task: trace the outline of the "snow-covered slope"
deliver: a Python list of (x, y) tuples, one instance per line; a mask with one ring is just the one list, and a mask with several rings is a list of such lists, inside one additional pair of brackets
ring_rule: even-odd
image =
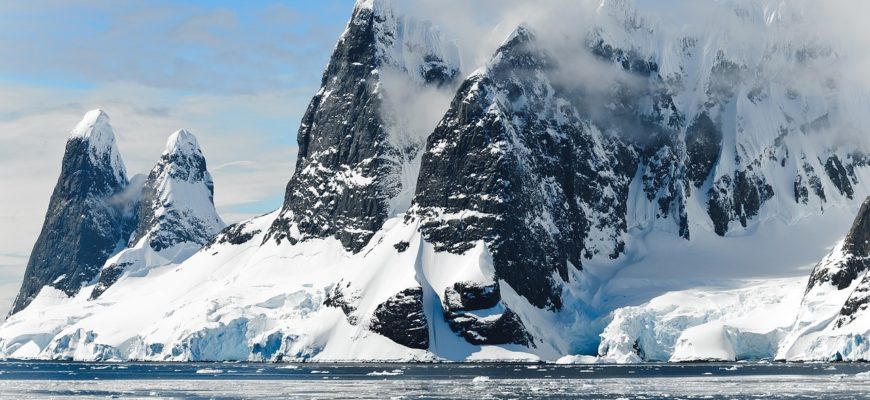
[[(151, 258), (176, 237), (173, 226), (217, 228), (206, 172), (189, 187), (166, 178), (160, 163), (149, 177), (131, 255), (145, 261), (133, 268), (103, 268), (112, 283), (108, 290), (92, 280), (71, 299), (48, 287), (0, 328), (0, 353), (15, 357), (174, 360), (403, 360), (558, 359), (567, 355), (598, 353), (603, 361), (720, 360), (773, 357), (780, 345), (802, 334), (788, 333), (808, 303), (800, 300), (808, 270), (840, 236), (870, 187), (866, 137), (870, 92), (828, 66), (849, 61), (850, 49), (794, 34), (802, 10), (781, 3), (759, 6), (733, 1), (714, 2), (719, 11), (705, 20), (628, 0), (603, 0), (587, 14), (590, 24), (561, 24), (532, 16), (504, 40), (487, 63), (465, 77), (455, 44), (400, 2), (358, 0), (299, 129), (299, 158), (281, 210), (227, 227), (187, 261)], [(847, 314), (858, 327), (864, 290), (858, 290)], [(178, 223), (167, 209), (193, 204), (196, 212)], [(177, 140), (168, 147), (185, 156), (198, 152), (178, 150), (196, 141)], [(181, 194), (178, 202), (160, 192), (163, 182)], [(182, 238), (200, 245), (210, 234)]]
[[(623, 307), (613, 312), (611, 321), (601, 334), (602, 341), (599, 348), (600, 360), (613, 362), (718, 360), (727, 361), (762, 358), (795, 361), (853, 361), (870, 359), (863, 338), (870, 334), (865, 311), (869, 305), (866, 261), (870, 252), (867, 236), (870, 229), (870, 198), (863, 203), (847, 237), (839, 241), (808, 275), (796, 278), (768, 280), (754, 283), (728, 283), (740, 289), (709, 288), (674, 291), (654, 298), (641, 306)], [(755, 239), (765, 235), (757, 233)]]
[(602, 333), (599, 354), (603, 361), (620, 363), (650, 361), (732, 361), (750, 359), (773, 358), (780, 341), (790, 327), (800, 302), (800, 291), (806, 280), (792, 279), (738, 283), (739, 289), (703, 288), (665, 293), (640, 306), (624, 307), (615, 311), (611, 321)]

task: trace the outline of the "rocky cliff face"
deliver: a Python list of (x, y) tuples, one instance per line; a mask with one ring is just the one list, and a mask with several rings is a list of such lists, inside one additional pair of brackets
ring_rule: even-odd
[(407, 136), (407, 132), (392, 132), (394, 116), (383, 108), (390, 91), (384, 84), (384, 75), (399, 76), (404, 84), (422, 87), (450, 85), (459, 73), (459, 60), (456, 48), (445, 40), (429, 23), (395, 13), (390, 1), (358, 1), (346, 30), (341, 36), (323, 76), (321, 88), (312, 100), (303, 118), (298, 134), (299, 151), (295, 172), (287, 187), (281, 215), (269, 231), (269, 238), (279, 241), (287, 240), (293, 243), (310, 238), (335, 237), (350, 251), (359, 251), (381, 227), (389, 215), (391, 201), (408, 189), (400, 177), (418, 156), (424, 141)]
[(629, 184), (637, 168), (637, 156), (632, 148), (602, 137), (583, 117), (567, 98), (571, 94), (552, 84), (547, 75), (558, 67), (536, 45), (530, 30), (521, 27), (500, 49), (486, 70), (467, 79), (460, 88), (449, 110), (430, 137), (419, 177), (414, 213), (420, 220), (421, 232), (438, 250), (462, 253), (484, 240), (493, 255), (497, 279), (502, 279), (537, 307), (553, 309), (561, 308), (560, 282), (568, 280), (568, 270), (582, 268), (583, 259), (599, 253), (616, 257), (624, 246), (625, 218)]
[(129, 213), (130, 206), (122, 193), (127, 185), (126, 170), (116, 147), (114, 134), (107, 115), (102, 110), (95, 110), (87, 113), (73, 130), (67, 142), (60, 175), (51, 198), (42, 231), (34, 247), (26, 269), (24, 281), (11, 311), (15, 313), (27, 306), (43, 287), (51, 286), (71, 295), (77, 293), (82, 286), (96, 277), (105, 261), (122, 247), (130, 230)]
[(810, 286), (828, 277), (831, 284), (835, 285), (839, 288), (845, 284), (847, 280), (855, 281), (860, 275), (864, 275), (858, 285), (846, 301), (840, 311), (836, 324), (838, 328), (850, 323), (859, 317), (870, 305), (870, 278), (866, 273), (870, 268), (870, 197), (863, 204), (851, 229), (844, 242), (844, 252), (848, 255), (840, 270), (821, 273), (817, 276), (814, 272), (810, 282)]
[[(539, 309), (560, 310), (571, 269), (581, 270), (585, 262), (622, 258), (635, 235), (662, 229), (691, 241), (693, 231), (706, 230), (721, 236), (735, 234), (771, 218), (793, 221), (833, 206), (850, 204), (860, 177), (854, 172), (866, 166), (862, 151), (814, 144), (813, 135), (831, 134), (829, 118), (846, 95), (831, 85), (832, 77), (800, 84), (775, 75), (785, 61), (810, 70), (834, 56), (818, 48), (769, 45), (757, 50), (767, 58), (748, 57), (732, 49), (733, 43), (689, 34), (673, 41), (673, 48), (647, 48), (654, 38), (674, 33), (634, 13), (631, 2), (602, 2), (597, 27), (584, 37), (583, 45), (554, 45), (552, 36), (542, 40), (533, 27), (521, 26), (503, 43), (487, 66), (464, 80), (444, 117), (430, 135), (418, 180), (414, 206), (406, 220), (418, 222), (423, 236), (439, 250), (463, 255), (482, 240), (492, 254), (496, 282), (501, 280)], [(811, 100), (819, 91), (841, 100), (824, 102)], [(582, 77), (587, 68), (600, 77)], [(608, 79), (604, 88), (594, 79)], [(702, 48), (701, 41), (716, 49)]]
[(151, 267), (164, 264), (179, 263), (190, 256), (211, 240), (225, 225), (216, 212), (213, 201), (214, 185), (203, 155), (195, 136), (186, 130), (179, 130), (171, 135), (160, 159), (145, 180), (136, 210), (136, 226), (130, 238), (126, 249), (106, 263), (100, 274), (97, 285), (90, 296), (95, 299), (125, 273), (143, 274)]

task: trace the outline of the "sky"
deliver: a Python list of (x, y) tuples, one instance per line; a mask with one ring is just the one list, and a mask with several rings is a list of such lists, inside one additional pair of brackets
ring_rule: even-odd
[(311, 97), (318, 89), (323, 68), (352, 11), (353, 0), (164, 1), (60, 0), (0, 1), (0, 185), (0, 313), (5, 314), (19, 287), (32, 245), (36, 241), (61, 164), (65, 142), (70, 131), (88, 110), (102, 108), (110, 117), (129, 176), (147, 172), (157, 160), (170, 133), (185, 127), (197, 136), (215, 181), (215, 201), (219, 214), (229, 223), (278, 209), (295, 162), (296, 136), (299, 122)]

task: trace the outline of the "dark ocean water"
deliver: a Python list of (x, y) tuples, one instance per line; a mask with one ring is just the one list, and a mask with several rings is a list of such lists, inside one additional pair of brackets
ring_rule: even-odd
[(676, 398), (695, 399), (798, 398), (870, 398), (870, 364), (771, 364), (767, 363), (603, 365), (485, 364), (291, 364), (231, 363), (88, 363), (66, 362), (10, 362), (0, 362), (0, 398), (19, 399), (42, 398), (167, 398), (220, 399), (253, 398), (432, 398), (447, 399), (568, 398), (591, 399)]

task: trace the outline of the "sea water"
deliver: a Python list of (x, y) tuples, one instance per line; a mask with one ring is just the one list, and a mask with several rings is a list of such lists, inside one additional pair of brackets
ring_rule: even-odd
[(521, 398), (631, 399), (639, 398), (706, 399), (811, 399), (870, 398), (870, 364), (782, 364), (774, 363), (606, 365), (484, 364), (302, 363), (296, 364), (240, 363), (133, 363), (21, 362), (0, 362), (0, 398), (19, 399), (42, 398), (169, 398), (189, 399), (284, 398), (341, 399), (373, 398), (498, 399)]

